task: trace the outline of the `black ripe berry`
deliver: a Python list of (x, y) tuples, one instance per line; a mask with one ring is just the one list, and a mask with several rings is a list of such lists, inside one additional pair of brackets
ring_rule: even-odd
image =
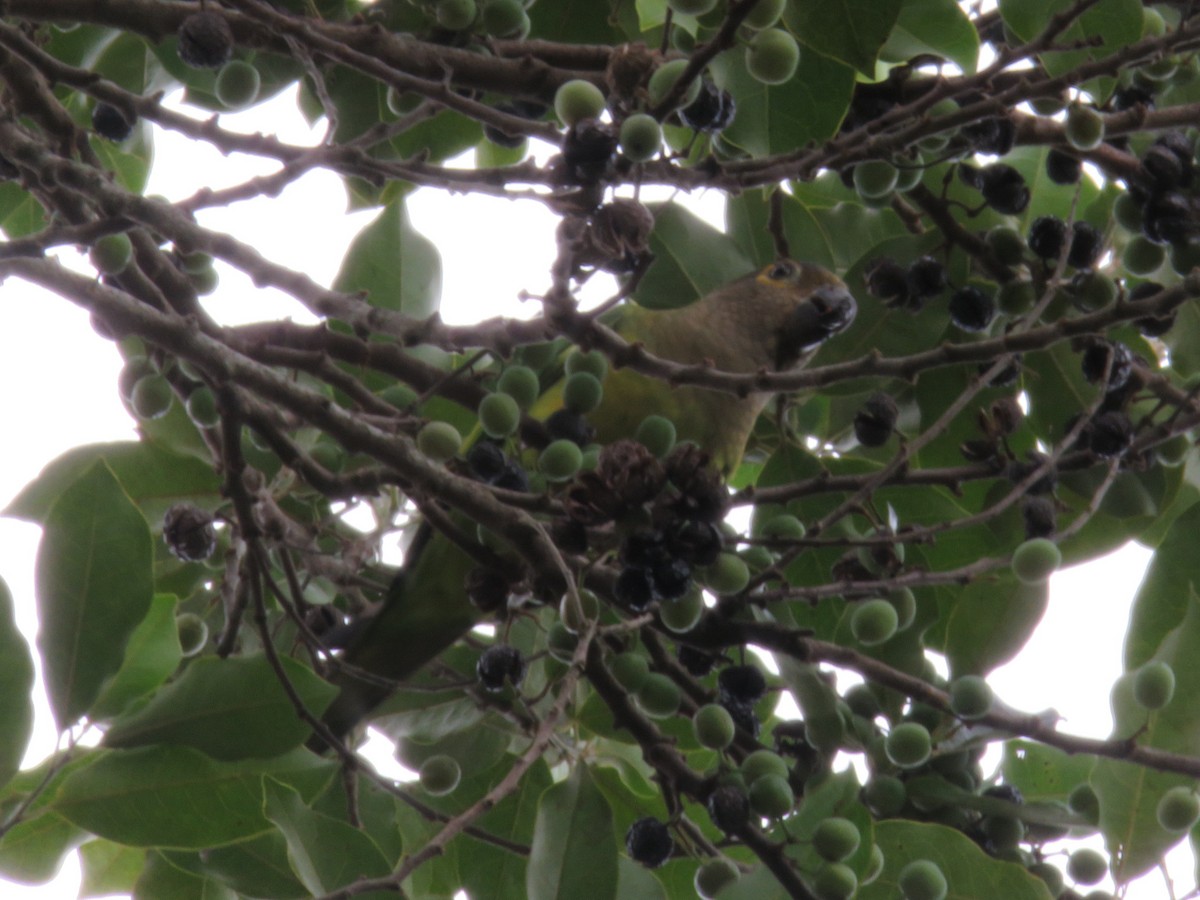
[(208, 559), (216, 550), (216, 535), (213, 525), (213, 518), (212, 514), (191, 504), (182, 503), (171, 506), (165, 514), (163, 524), (163, 537), (171, 553), (179, 559), (186, 562), (198, 562)]
[(593, 183), (599, 180), (607, 170), (616, 151), (618, 140), (616, 132), (612, 126), (593, 119), (584, 119), (571, 126), (562, 142), (561, 151), (565, 165), (572, 178), (581, 183)]
[(710, 564), (715, 561), (723, 546), (723, 542), (720, 531), (710, 522), (689, 519), (681, 521), (667, 532), (667, 545), (670, 553), (694, 566), (702, 566)]
[(640, 567), (626, 566), (618, 575), (613, 588), (614, 596), (618, 603), (634, 612), (643, 612), (652, 604), (656, 597), (653, 579), (649, 571)]
[[(1022, 354), (1014, 353), (1007, 364), (991, 378), (989, 385), (995, 387), (1004, 387), (1014, 384), (1020, 376), (1022, 363)], [(980, 365), (978, 370), (981, 375), (985, 373), (991, 368), (992, 364), (985, 362)]]
[(867, 447), (878, 447), (886, 442), (894, 430), (898, 415), (898, 409), (893, 399), (886, 394), (880, 392), (870, 396), (854, 417), (854, 431), (859, 443)]
[(1040, 496), (1029, 496), (1022, 501), (1022, 515), (1026, 539), (1031, 539), (1041, 537), (1047, 537), (1053, 534), (1056, 528), (1056, 513), (1054, 501), (1048, 497)]
[(679, 662), (690, 675), (697, 678), (703, 678), (711, 672), (716, 663), (717, 659), (715, 655), (686, 644), (680, 644), (677, 653)]
[(552, 413), (545, 421), (545, 427), (552, 440), (564, 439), (569, 440), (582, 448), (591, 443), (595, 433), (594, 429), (581, 414), (564, 408)]
[(765, 694), (767, 685), (763, 673), (754, 665), (733, 665), (725, 668), (718, 674), (718, 686), (719, 696), (723, 699), (727, 698), (740, 703), (755, 703)]
[(652, 583), (658, 596), (665, 599), (672, 599), (684, 596), (691, 584), (692, 569), (690, 565), (682, 559), (675, 558), (664, 560), (653, 566), (651, 570)]
[(975, 286), (967, 286), (954, 291), (949, 302), (949, 311), (951, 320), (958, 329), (970, 332), (979, 332), (985, 330), (991, 323), (995, 314), (995, 304), (991, 296)]
[(935, 258), (928, 256), (923, 256), (914, 261), (907, 270), (906, 278), (909, 294), (918, 299), (925, 299), (933, 297), (939, 294), (945, 289), (947, 281), (944, 265)]
[(1015, 484), (1020, 484), (1036, 471), (1040, 470), (1044, 473), (1024, 489), (1027, 495), (1042, 495), (1051, 493), (1055, 490), (1057, 483), (1057, 468), (1053, 465), (1046, 466), (1046, 457), (1042, 454), (1035, 451), (1029, 451), (1027, 461), (1012, 461), (1007, 470), (1007, 476)]
[(701, 84), (700, 91), (693, 102), (679, 111), (678, 116), (684, 125), (696, 131), (714, 133), (722, 131), (732, 122), (736, 112), (736, 104), (732, 95), (728, 92), (716, 86), (713, 82), (705, 80)]
[(1089, 446), (1093, 453), (1102, 458), (1112, 458), (1122, 455), (1128, 448), (1132, 442), (1134, 431), (1133, 424), (1126, 414), (1116, 411), (1102, 413), (1094, 418), (1090, 424), (1089, 433)]
[(491, 482), (493, 486), (516, 492), (527, 493), (530, 489), (528, 474), (518, 463), (508, 459), (499, 475)]
[(214, 12), (204, 11), (189, 15), (183, 20), (178, 31), (178, 55), (185, 64), (195, 68), (220, 68), (230, 59), (233, 47), (233, 36), (230, 28), (224, 17)]
[(710, 817), (714, 825), (727, 834), (736, 834), (747, 826), (750, 816), (750, 808), (747, 794), (740, 786), (731, 783), (719, 786), (712, 791), (707, 798), (706, 805)]
[(648, 868), (657, 868), (669, 859), (674, 849), (674, 842), (665, 823), (651, 817), (645, 817), (634, 822), (629, 828), (626, 835), (626, 849), (632, 859)]
[(1085, 378), (1089, 383), (1094, 383), (1107, 376), (1105, 387), (1107, 393), (1121, 390), (1127, 383), (1132, 372), (1133, 362), (1133, 354), (1126, 345), (1116, 342), (1098, 341), (1087, 348), (1082, 355), (1082, 371)]
[(1077, 269), (1090, 269), (1099, 257), (1103, 247), (1103, 238), (1100, 232), (1088, 222), (1078, 221), (1073, 224), (1072, 238), (1067, 260), (1068, 264)]
[(656, 529), (632, 532), (622, 543), (620, 550), (620, 559), (625, 565), (640, 568), (649, 568), (667, 559), (668, 554), (663, 533)]
[(510, 683), (515, 687), (519, 686), (525, 674), (526, 666), (523, 656), (516, 648), (506, 645), (493, 645), (484, 650), (477, 661), (476, 672), (481, 685), (486, 691), (497, 692), (503, 689), (506, 682)]
[(1177, 314), (1175, 310), (1162, 315), (1141, 317), (1134, 320), (1133, 324), (1141, 334), (1147, 337), (1160, 337), (1166, 334), (1174, 326)]
[(1049, 151), (1046, 160), (1046, 169), (1047, 175), (1052, 182), (1062, 185), (1074, 184), (1079, 181), (1082, 170), (1082, 162), (1074, 156), (1059, 149), (1055, 148)]
[(891, 307), (902, 307), (908, 305), (908, 290), (907, 269), (891, 258), (878, 258), (869, 263), (865, 275), (867, 289), (871, 295), (880, 299)]
[(117, 143), (125, 140), (132, 133), (133, 123), (118, 109), (110, 104), (101, 102), (96, 105), (92, 114), (92, 128), (100, 136)]
[(1183, 179), (1183, 161), (1174, 153), (1166, 147), (1156, 145), (1149, 148), (1141, 161), (1144, 180), (1153, 191), (1165, 191), (1179, 188)]
[(1181, 243), (1197, 232), (1196, 215), (1189, 198), (1181, 193), (1172, 191), (1155, 195), (1150, 198), (1143, 209), (1143, 234), (1151, 240), (1160, 243)]
[(483, 612), (493, 612), (506, 603), (509, 595), (509, 583), (503, 574), (493, 569), (482, 567), (475, 567), (467, 573), (464, 583), (468, 597), (472, 603)]
[(722, 696), (718, 699), (719, 704), (729, 712), (736, 726), (744, 731), (752, 737), (757, 738), (761, 727), (757, 714), (752, 704), (739, 702), (729, 697)]
[(466, 457), (468, 466), (475, 477), (486, 483), (493, 483), (504, 471), (507, 459), (503, 451), (497, 444), (487, 440), (481, 440), (469, 449)]
[(980, 190), (986, 203), (999, 213), (1013, 215), (1019, 214), (1027, 207), (1030, 197), (1030, 191), (1022, 175), (1013, 167), (1003, 164), (995, 164), (981, 169), (978, 177)]
[(1055, 260), (1061, 255), (1066, 239), (1066, 223), (1058, 217), (1049, 215), (1039, 217), (1033, 221), (1030, 227), (1028, 237), (1028, 245), (1035, 255), (1042, 259)]

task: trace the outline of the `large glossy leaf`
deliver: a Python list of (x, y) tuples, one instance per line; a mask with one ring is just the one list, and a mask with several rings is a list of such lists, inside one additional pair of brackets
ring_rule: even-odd
[(14, 617), (12, 595), (4, 581), (0, 578), (0, 786), (6, 784), (18, 770), (33, 730), (33, 708), (31, 694), (34, 681), (33, 661), (28, 645), (18, 629)]
[(149, 612), (130, 637), (121, 669), (105, 684), (90, 713), (94, 720), (103, 720), (121, 713), (132, 703), (146, 696), (165, 681), (177, 668), (182, 657), (176, 622), (177, 599), (171, 595), (158, 595), (153, 598)]
[(1200, 590), (1200, 554), (1196, 554), (1196, 536), (1200, 527), (1200, 503), (1179, 516), (1156, 551), (1132, 604), (1124, 652), (1124, 665), (1129, 671), (1151, 659), (1168, 634), (1178, 627), (1188, 613), (1191, 593)]
[(617, 877), (617, 849), (612, 826), (612, 810), (594, 782), (588, 766), (581, 761), (576, 763), (567, 779), (548, 788), (540, 799), (527, 873), (526, 888), (530, 900), (562, 900), (585, 896), (599, 900), (616, 897)]
[(103, 682), (120, 668), (129, 638), (148, 611), (153, 593), (150, 534), (144, 518), (127, 496), (110, 469), (102, 462), (96, 462), (66, 488), (52, 505), (46, 519), (36, 561), (38, 614), (41, 627), (38, 639), (51, 706), (60, 729), (68, 727), (86, 712), (99, 695)]
[(753, 261), (744, 254), (732, 239), (678, 204), (654, 205), (655, 225), (649, 242), (655, 258), (638, 287), (635, 297), (640, 304), (649, 308), (662, 309), (684, 306), (730, 280), (751, 271), (754, 267)]
[(162, 853), (152, 852), (147, 855), (145, 866), (134, 887), (132, 895), (133, 900), (156, 900), (167, 897), (177, 900), (236, 900), (237, 896), (233, 891), (216, 881), (195, 875), (175, 866)]
[(78, 849), (82, 873), (79, 898), (99, 897), (115, 894), (128, 893), (132, 891), (146, 863), (146, 852), (139, 848), (128, 847), (108, 841), (97, 839), (84, 844)]
[(222, 847), (207, 849), (198, 853), (177, 851), (166, 852), (165, 856), (174, 865), (197, 876), (209, 878), (228, 886), (242, 895), (269, 900), (298, 900), (310, 896), (309, 892), (299, 881), (292, 870), (287, 854), (287, 844), (282, 834), (274, 829), (261, 836)]
[(876, 57), (896, 22), (904, 0), (793, 0), (787, 5), (784, 21), (806, 49), (854, 67), (867, 77), (874, 77)]
[(979, 41), (978, 33), (962, 7), (953, 0), (905, 0), (895, 26), (880, 53), (881, 58), (902, 63), (917, 55), (934, 54), (950, 60), (967, 73), (974, 72), (978, 61)]
[(364, 291), (372, 305), (401, 312), (417, 318), (424, 318), (437, 310), (441, 293), (441, 267), (440, 256), (435, 246), (412, 227), (402, 199), (389, 204), (353, 240), (334, 282), (335, 289), (341, 291)]
[(946, 656), (953, 674), (985, 673), (1011, 659), (1026, 643), (1044, 614), (1049, 598), (1048, 583), (1029, 585), (1020, 582), (1007, 569), (979, 580), (954, 593), (949, 608), (940, 613), (946, 622), (944, 642), (941, 647)]
[(1068, 754), (1058, 749), (1030, 741), (1014, 739), (1004, 743), (1001, 769), (1004, 782), (1018, 788), (1026, 801), (1064, 800), (1077, 785), (1086, 782), (1096, 761), (1095, 757), (1084, 754)]

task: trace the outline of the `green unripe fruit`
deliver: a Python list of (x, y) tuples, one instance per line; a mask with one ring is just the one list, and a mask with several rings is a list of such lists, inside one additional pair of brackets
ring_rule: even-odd
[(397, 116), (403, 116), (413, 111), (423, 102), (424, 98), (415, 92), (398, 90), (393, 86), (389, 86), (385, 96), (385, 100), (388, 110)]
[(1018, 818), (1000, 815), (987, 817), (982, 821), (981, 826), (984, 833), (996, 849), (1001, 851), (1015, 849), (1025, 836), (1025, 830), (1023, 822)]
[(701, 900), (714, 900), (722, 890), (737, 881), (740, 877), (740, 873), (736, 865), (728, 859), (722, 858), (715, 858), (704, 863), (697, 869), (694, 879), (694, 887)]
[(135, 383), (131, 392), (130, 402), (136, 416), (143, 420), (153, 420), (165, 415), (172, 403), (173, 393), (170, 385), (162, 375), (152, 374), (141, 378)]
[(494, 37), (506, 39), (522, 39), (528, 35), (531, 25), (529, 17), (519, 0), (489, 0), (482, 12), (482, 24), (486, 33)]
[(895, 726), (887, 736), (884, 747), (886, 755), (892, 763), (901, 768), (914, 768), (923, 764), (928, 760), (932, 749), (932, 743), (929, 731), (921, 724), (914, 722), (904, 722)]
[(1094, 823), (1098, 822), (1099, 816), (1099, 799), (1094, 789), (1087, 783), (1080, 783), (1070, 793), (1067, 800), (1068, 808), (1087, 822)]
[(1158, 270), (1166, 259), (1166, 252), (1163, 246), (1156, 243), (1141, 235), (1132, 238), (1126, 246), (1122, 255), (1122, 264), (1129, 273), (1136, 276), (1147, 276)]
[(688, 15), (702, 15), (711, 11), (717, 4), (718, 0), (667, 0), (667, 4), (670, 9), (676, 13)]
[(880, 703), (874, 691), (867, 684), (863, 683), (852, 686), (846, 690), (843, 699), (853, 714), (869, 720), (874, 720), (882, 711)]
[(585, 119), (593, 119), (599, 117), (605, 108), (606, 100), (600, 89), (590, 82), (580, 79), (573, 79), (562, 84), (555, 93), (554, 106), (556, 114), (562, 123), (569, 126)]
[(520, 410), (516, 401), (510, 395), (499, 393), (492, 393), (483, 398), (478, 409), (479, 422), (484, 432), (490, 437), (500, 439), (506, 438), (516, 431), (520, 422)]
[(1127, 192), (1123, 192), (1115, 199), (1113, 207), (1113, 215), (1118, 224), (1123, 228), (1135, 234), (1141, 231), (1143, 224), (1143, 213), (1142, 206), (1133, 195)]
[(423, 789), (428, 793), (434, 796), (440, 796), (448, 794), (457, 787), (461, 779), (461, 768), (458, 762), (450, 756), (438, 754), (430, 757), (423, 762), (419, 770), (419, 781)]
[[(650, 77), (647, 83), (648, 103), (652, 109), (660, 104), (675, 85), (687, 67), (688, 60), (684, 59), (670, 60), (658, 67)], [(700, 78), (694, 78), (681, 98), (677, 102), (675, 108), (688, 106), (698, 97), (701, 87)]]
[(202, 651), (207, 641), (209, 634), (208, 626), (201, 617), (193, 613), (185, 613), (178, 614), (175, 620), (182, 658), (188, 658), (193, 657)]
[(1021, 583), (1032, 585), (1044, 583), (1061, 564), (1062, 560), (1061, 552), (1053, 542), (1045, 538), (1034, 538), (1024, 542), (1014, 551), (1011, 564), (1013, 573)]
[(663, 416), (653, 414), (646, 417), (637, 428), (635, 439), (657, 457), (661, 458), (666, 456), (674, 446), (676, 441), (676, 429), (674, 423), (670, 420)]
[(232, 60), (224, 65), (217, 74), (214, 87), (215, 94), (222, 105), (231, 110), (240, 110), (250, 106), (257, 100), (261, 86), (261, 76), (255, 67), (249, 63), (241, 60)]
[(211, 428), (218, 424), (220, 419), (215, 396), (210, 388), (206, 386), (199, 386), (188, 395), (185, 406), (186, 411), (189, 417), (199, 428)]
[(405, 410), (411, 407), (417, 401), (417, 395), (411, 388), (403, 384), (393, 384), (383, 389), (378, 395), (380, 399), (398, 409)]
[(806, 720), (806, 728), (805, 739), (809, 745), (823, 755), (830, 756), (839, 749), (845, 737), (845, 723), (841, 714), (835, 711), (811, 716)]
[(1160, 709), (1167, 705), (1173, 697), (1176, 681), (1174, 671), (1165, 661), (1149, 662), (1138, 669), (1133, 678), (1133, 695), (1136, 702), (1145, 709), (1150, 710)]
[(588, 623), (596, 620), (599, 614), (599, 600), (595, 593), (586, 589), (578, 589), (578, 607), (572, 602), (569, 594), (564, 594), (559, 607), (560, 620), (571, 633), (576, 635), (582, 632)]
[(796, 516), (786, 513), (770, 517), (762, 526), (759, 533), (761, 537), (773, 540), (800, 540), (805, 536), (806, 532), (805, 526)]
[(587, 372), (576, 372), (568, 377), (563, 387), (563, 398), (564, 406), (568, 409), (581, 414), (585, 414), (594, 410), (599, 406), (603, 398), (603, 385), (597, 377)]
[(1108, 306), (1115, 301), (1118, 291), (1116, 283), (1112, 277), (1100, 272), (1092, 271), (1084, 273), (1072, 280), (1070, 287), (1072, 302), (1079, 309), (1085, 312), (1092, 312)]
[(768, 775), (774, 775), (787, 779), (789, 770), (785, 760), (777, 754), (769, 750), (761, 749), (748, 754), (741, 764), (739, 770), (747, 784), (751, 784), (759, 778)]
[(851, 614), (850, 627), (855, 639), (866, 646), (878, 645), (888, 640), (896, 633), (898, 626), (898, 615), (894, 606), (885, 599), (876, 598), (858, 604)]
[(1051, 897), (1059, 897), (1065, 885), (1063, 873), (1056, 867), (1048, 862), (1038, 862), (1029, 866), (1028, 871), (1045, 882)]
[(1168, 790), (1161, 798), (1156, 808), (1156, 816), (1161, 827), (1170, 832), (1182, 832), (1190, 830), (1200, 818), (1200, 798), (1191, 787), (1177, 786)]
[(549, 481), (565, 481), (575, 476), (581, 467), (582, 463), (582, 450), (573, 441), (566, 439), (558, 439), (549, 444), (539, 455), (537, 465), (539, 470)]
[(416, 442), (419, 450), (427, 457), (436, 463), (443, 463), (454, 457), (460, 450), (462, 443), (461, 435), (455, 427), (449, 423), (440, 421), (433, 421), (424, 425), (417, 434)]
[(936, 863), (929, 860), (916, 860), (904, 866), (899, 873), (897, 883), (905, 900), (943, 900), (948, 892), (948, 885), (944, 875)]
[(912, 590), (906, 587), (902, 587), (890, 592), (886, 598), (896, 610), (898, 619), (897, 630), (902, 631), (908, 628), (915, 619), (917, 608), (915, 595)]
[(750, 579), (749, 569), (745, 561), (732, 552), (722, 551), (714, 563), (705, 569), (705, 584), (715, 593), (721, 595), (734, 595), (745, 589)]
[(564, 367), (567, 377), (579, 372), (586, 372), (600, 380), (604, 379), (608, 371), (608, 361), (604, 354), (595, 350), (585, 352), (577, 349), (566, 356)]
[(1168, 467), (1178, 466), (1185, 462), (1188, 454), (1193, 446), (1192, 440), (1185, 434), (1179, 434), (1155, 446), (1154, 451), (1156, 460), (1161, 464)]
[(642, 113), (635, 113), (624, 120), (619, 131), (619, 142), (622, 153), (632, 162), (645, 162), (657, 155), (662, 145), (662, 133), (661, 126), (652, 116)]
[(555, 621), (547, 630), (547, 649), (551, 657), (563, 663), (571, 663), (578, 643), (578, 636), (571, 632), (562, 621)]
[(496, 387), (497, 391), (511, 396), (517, 403), (521, 410), (528, 410), (534, 403), (540, 394), (540, 384), (537, 374), (530, 368), (521, 364), (507, 367), (499, 377)]
[(853, 180), (856, 191), (863, 199), (877, 199), (889, 196), (894, 192), (898, 178), (898, 169), (888, 161), (882, 160), (869, 160), (855, 166), (853, 170)]
[(1102, 853), (1090, 848), (1082, 848), (1071, 853), (1068, 859), (1067, 870), (1069, 877), (1078, 884), (1091, 885), (1101, 881), (1108, 872), (1108, 862)]
[(883, 852), (876, 843), (871, 846), (868, 863), (861, 881), (864, 885), (873, 882), (882, 872), (885, 860)]
[(823, 867), (818, 873), (812, 885), (813, 891), (818, 900), (849, 900), (854, 897), (858, 887), (858, 879), (853, 869), (843, 863), (835, 862)]
[(1026, 247), (1026, 241), (1017, 229), (1007, 226), (999, 226), (990, 230), (987, 234), (985, 240), (989, 249), (999, 262), (1009, 266), (1015, 266), (1023, 260)]
[(1143, 23), (1142, 24), (1142, 37), (1160, 37), (1164, 35), (1166, 30), (1166, 24), (1164, 18), (1157, 10), (1150, 7), (1143, 7), (1142, 12)]
[(1171, 245), (1169, 253), (1169, 260), (1172, 268), (1177, 274), (1187, 275), (1195, 268), (1200, 265), (1200, 241), (1189, 239), (1189, 240)]
[(786, 777), (773, 774), (767, 774), (755, 779), (750, 785), (748, 792), (751, 809), (757, 814), (765, 818), (773, 818), (780, 817), (791, 811), (795, 803), (795, 795)]
[(189, 279), (198, 296), (205, 296), (213, 293), (219, 283), (219, 276), (214, 265), (209, 266), (187, 274)]
[(892, 775), (875, 775), (866, 785), (863, 790), (863, 799), (867, 806), (881, 818), (889, 818), (898, 814), (904, 807), (907, 801), (907, 790), (903, 781)]
[(1074, 105), (1068, 110), (1064, 128), (1067, 141), (1075, 149), (1085, 151), (1094, 149), (1102, 143), (1105, 133), (1105, 125), (1103, 117), (1095, 110), (1087, 106)]
[(614, 656), (609, 664), (610, 671), (616, 681), (629, 693), (636, 693), (645, 681), (649, 673), (649, 665), (646, 657), (631, 651), (627, 651)]
[(1032, 309), (1037, 298), (1036, 290), (1031, 281), (1014, 279), (1001, 285), (996, 298), (998, 307), (1006, 314), (1010, 316), (1022, 315)]
[(89, 259), (93, 266), (104, 275), (116, 275), (123, 271), (130, 264), (133, 250), (131, 240), (126, 233), (122, 232), (103, 236), (96, 241), (89, 252)]
[(766, 547), (759, 545), (754, 545), (746, 548), (739, 554), (751, 572), (762, 572), (769, 568), (775, 561), (775, 555)]
[(674, 633), (685, 633), (694, 628), (703, 616), (705, 608), (702, 592), (694, 586), (679, 597), (662, 600), (659, 605), (659, 616), (664, 626)]
[(475, 20), (477, 13), (477, 8), (475, 0), (439, 0), (435, 11), (438, 24), (447, 29), (456, 31), (468, 28)]
[(746, 51), (746, 63), (748, 71), (757, 81), (769, 85), (776, 85), (784, 83), (791, 79), (798, 67), (800, 58), (800, 50), (794, 38), (788, 32), (773, 28), (761, 31), (753, 37)]
[(985, 715), (991, 708), (994, 698), (992, 689), (985, 679), (976, 675), (965, 675), (953, 680), (949, 689), (951, 711), (963, 719), (974, 719)]
[(823, 859), (834, 862), (839, 862), (850, 857), (858, 848), (861, 838), (858, 828), (852, 821), (841, 817), (831, 817), (820, 822), (814, 832), (812, 838), (813, 848)]
[(776, 24), (783, 13), (786, 6), (787, 0), (759, 0), (744, 19), (742, 24), (749, 28), (757, 30), (768, 28)]
[(667, 718), (677, 713), (682, 699), (681, 691), (674, 681), (664, 674), (651, 672), (646, 677), (636, 693), (638, 703), (647, 716), (654, 718)]
[(731, 745), (735, 735), (735, 725), (731, 715), (724, 707), (714, 703), (700, 707), (693, 717), (692, 724), (694, 735), (701, 746), (715, 750), (722, 750)]

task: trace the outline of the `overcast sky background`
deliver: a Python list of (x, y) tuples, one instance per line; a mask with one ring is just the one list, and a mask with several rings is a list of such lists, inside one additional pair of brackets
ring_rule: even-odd
[[(116, 392), (120, 360), (114, 347), (96, 336), (79, 307), (12, 279), (0, 295), (4, 327), (0, 332), (0, 407), (9, 431), (0, 479), (0, 508), (51, 460), (74, 445), (135, 438), (136, 431)], [(1018, 658), (990, 678), (999, 695), (1011, 705), (1031, 712), (1054, 707), (1062, 715), (1065, 732), (1106, 737), (1111, 727), (1107, 691), (1118, 676), (1129, 604), (1150, 555), (1142, 548), (1132, 547), (1106, 559), (1053, 576), (1050, 608), (1039, 631)], [(536, 205), (420, 191), (409, 202), (414, 226), (433, 240), (443, 254), (443, 314), (452, 321), (468, 321), (485, 316), (522, 313), (518, 291), (538, 292), (546, 283), (556, 221)], [(316, 171), (274, 199), (201, 213), (200, 222), (253, 244), (266, 256), (329, 284), (351, 237), (375, 215), (373, 211), (345, 215), (345, 196), (339, 179)], [(225, 158), (209, 147), (155, 130), (156, 159), (149, 191), (179, 201), (203, 185), (220, 188), (274, 168), (241, 156)], [(25, 523), (0, 517), (0, 571), (14, 597), (19, 624), (32, 646), (36, 632), (32, 575), (39, 530)], [(220, 266), (221, 284), (205, 304), (220, 320), (231, 323), (303, 313), (275, 291), (255, 289), (241, 274)], [(289, 95), (247, 113), (221, 116), (223, 126), (245, 131), (268, 130), (293, 143), (313, 144), (321, 132), (307, 128)], [(53, 883), (36, 887), (2, 886), (5, 898), (75, 898), (80, 880), (73, 857)], [(44, 697), (39, 695), (36, 733), (25, 764), (34, 765), (55, 748), (56, 736)], [(1184, 846), (1171, 856), (1172, 878), (1184, 893), (1194, 884), (1190, 852)], [(1167, 895), (1161, 876), (1151, 873), (1126, 894), (1136, 900), (1157, 900)], [(722, 196), (680, 198), (720, 219)]]

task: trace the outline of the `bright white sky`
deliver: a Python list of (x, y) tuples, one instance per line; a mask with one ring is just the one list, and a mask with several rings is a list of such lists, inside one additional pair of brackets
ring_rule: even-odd
[[(85, 313), (68, 302), (11, 280), (4, 285), (0, 355), (0, 407), (10, 430), (0, 474), (0, 508), (48, 462), (74, 445), (135, 437), (134, 426), (117, 396), (118, 354), (92, 331)], [(1111, 558), (1054, 575), (1050, 608), (1040, 630), (1021, 655), (991, 679), (999, 695), (1012, 706), (1033, 712), (1052, 706), (1062, 714), (1064, 731), (1104, 737), (1111, 727), (1107, 689), (1118, 677), (1127, 609), (1150, 554), (1133, 546)], [(454, 322), (519, 311), (518, 291), (542, 289), (552, 257), (554, 221), (535, 205), (420, 191), (410, 205), (414, 225), (435, 242), (443, 254), (444, 288), (443, 314)], [(302, 270), (323, 284), (332, 280), (347, 242), (375, 213), (345, 214), (344, 194), (337, 178), (318, 171), (275, 199), (202, 214), (201, 223), (255, 244), (267, 257)], [(219, 188), (271, 170), (243, 157), (224, 158), (209, 148), (160, 132), (155, 135), (156, 162), (149, 191), (176, 200), (189, 196), (202, 184)], [(32, 574), (38, 536), (36, 527), (0, 517), (0, 573), (14, 595), (19, 624), (32, 645), (36, 631)], [(220, 287), (207, 303), (223, 321), (244, 321), (302, 314), (278, 294), (257, 290), (242, 275), (223, 268)], [(320, 135), (308, 130), (289, 99), (238, 116), (222, 115), (222, 125), (247, 131), (269, 127), (290, 143), (313, 143)], [(4, 886), (5, 898), (75, 898), (79, 883), (78, 867), (72, 858), (52, 884), (33, 887)], [(32, 765), (54, 749), (56, 737), (44, 699), (39, 697), (37, 729), (26, 763)], [(1151, 874), (1126, 895), (1135, 900), (1156, 900), (1167, 895), (1159, 875)], [(1184, 893), (1192, 884), (1190, 852), (1175, 852), (1170, 874)], [(687, 198), (719, 221), (721, 197)]]

